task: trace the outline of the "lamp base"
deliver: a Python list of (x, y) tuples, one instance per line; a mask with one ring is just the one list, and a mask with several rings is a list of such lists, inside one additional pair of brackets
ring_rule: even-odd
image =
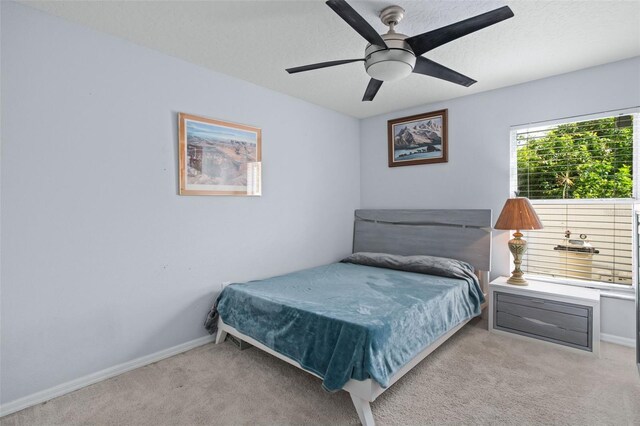
[(521, 276), (516, 276), (514, 273), (506, 282), (509, 284), (520, 286), (528, 286), (528, 282)]
[(508, 242), (508, 247), (514, 258), (514, 269), (511, 276), (507, 281), (508, 284), (523, 286), (527, 286), (528, 282), (523, 278), (524, 274), (520, 268), (522, 261), (523, 254), (526, 252), (527, 246), (527, 242), (521, 238), (524, 235), (517, 230), (513, 235), (515, 237)]

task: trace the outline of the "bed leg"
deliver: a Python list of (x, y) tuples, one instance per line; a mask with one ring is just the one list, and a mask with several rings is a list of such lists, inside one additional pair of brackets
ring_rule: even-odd
[(354, 405), (358, 414), (360, 421), (363, 426), (375, 426), (375, 422), (372, 413), (369, 401), (365, 400), (350, 393), (351, 398)]
[(223, 330), (222, 326), (222, 322), (221, 318), (218, 318), (217, 331), (215, 342), (215, 344), (219, 344), (224, 342), (227, 336), (227, 332)]
[(223, 331), (222, 329), (218, 329), (215, 341), (215, 344), (219, 344), (224, 342), (227, 336), (227, 332)]

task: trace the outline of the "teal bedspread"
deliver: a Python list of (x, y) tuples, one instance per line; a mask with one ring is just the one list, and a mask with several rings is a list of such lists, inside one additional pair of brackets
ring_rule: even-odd
[[(394, 373), (439, 337), (463, 321), (480, 314), (480, 308), (483, 298), (477, 280), (439, 276), (347, 263), (336, 263), (263, 280), (231, 285), (225, 288), (212, 311), (227, 324), (278, 352), (300, 363), (302, 367), (322, 377), (324, 388), (330, 391), (340, 390), (349, 379), (363, 380), (371, 378), (386, 388)], [(207, 325), (211, 332), (215, 331), (215, 321), (209, 321)]]

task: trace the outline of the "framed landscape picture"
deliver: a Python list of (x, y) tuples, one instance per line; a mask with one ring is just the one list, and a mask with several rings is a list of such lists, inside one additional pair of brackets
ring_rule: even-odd
[(261, 129), (249, 126), (216, 120), (183, 113), (179, 113), (179, 178), (181, 195), (216, 195), (261, 196)]
[(389, 167), (436, 163), (448, 162), (447, 126), (447, 109), (400, 118), (388, 121), (388, 163)]

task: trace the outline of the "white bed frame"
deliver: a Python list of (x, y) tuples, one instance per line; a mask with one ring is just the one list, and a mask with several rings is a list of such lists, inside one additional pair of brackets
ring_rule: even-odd
[[(491, 210), (356, 210), (355, 217), (353, 252), (380, 252), (404, 255), (431, 255), (453, 258), (468, 262), (476, 268), (483, 292), (486, 297), (489, 278), (491, 251)], [(362, 425), (371, 426), (375, 424), (370, 404), (387, 389), (371, 379), (361, 381), (352, 379), (342, 388), (350, 394)], [(215, 344), (223, 343), (228, 333), (284, 361), (320, 378), (317, 374), (304, 369), (298, 362), (279, 353), (228, 325), (219, 318)], [(466, 324), (468, 320), (459, 324), (440, 337), (399, 370), (389, 381), (389, 387), (396, 382)]]

